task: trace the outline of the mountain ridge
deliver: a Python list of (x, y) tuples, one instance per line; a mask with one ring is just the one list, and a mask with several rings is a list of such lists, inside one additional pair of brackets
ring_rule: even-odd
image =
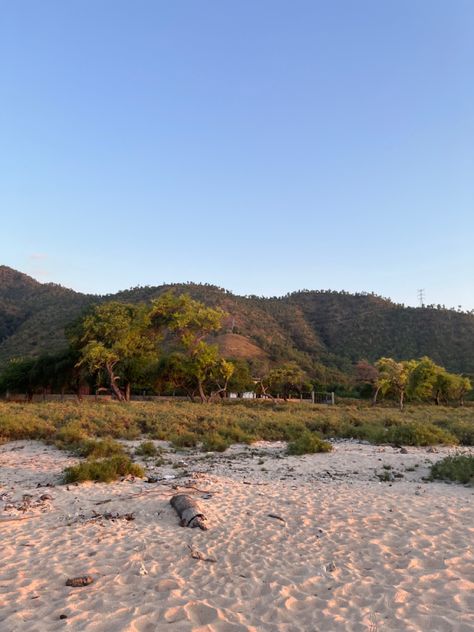
[(138, 286), (112, 294), (102, 295), (85, 294), (51, 283), (42, 283), (23, 273), (6, 266), (0, 266), (0, 369), (10, 358), (33, 356), (61, 350), (66, 344), (64, 328), (92, 305), (105, 301), (148, 302), (170, 289), (187, 293), (209, 305), (222, 307), (228, 314), (221, 336), (232, 334), (238, 337), (222, 338), (221, 343), (239, 356), (265, 357), (272, 363), (295, 361), (312, 374), (326, 372), (326, 379), (336, 379), (337, 375), (352, 373), (354, 363), (363, 358), (373, 361), (384, 355), (400, 359), (428, 355), (451, 371), (474, 375), (474, 315), (437, 306), (419, 308), (407, 307), (369, 292), (353, 294), (328, 290), (300, 290), (278, 297), (241, 296), (212, 284), (182, 283), (154, 286)]

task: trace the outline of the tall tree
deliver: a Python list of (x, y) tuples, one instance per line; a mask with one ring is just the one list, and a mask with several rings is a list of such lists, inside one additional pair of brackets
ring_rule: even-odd
[(160, 333), (169, 332), (177, 338), (179, 345), (188, 361), (180, 366), (186, 367), (190, 377), (196, 380), (197, 390), (202, 402), (208, 401), (212, 393), (212, 387), (218, 388), (214, 392), (224, 394), (233, 371), (232, 363), (225, 361), (220, 357), (217, 346), (209, 343), (208, 338), (221, 329), (223, 320), (226, 314), (222, 309), (207, 307), (202, 303), (193, 299), (187, 294), (177, 295), (173, 292), (167, 292), (152, 303), (150, 315), (152, 326)]
[(379, 376), (376, 384), (377, 388), (374, 398), (374, 403), (376, 402), (379, 391), (384, 395), (391, 393), (398, 399), (400, 410), (403, 410), (408, 383), (410, 378), (410, 374), (414, 369), (416, 365), (416, 361), (411, 360), (407, 361), (398, 362), (391, 358), (383, 357), (375, 363), (378, 370)]
[[(130, 395), (130, 375), (132, 368), (152, 360), (156, 351), (157, 336), (155, 331), (150, 328), (150, 313), (146, 306), (140, 304), (134, 305), (116, 302), (110, 302), (95, 307), (83, 320), (73, 336), (72, 342), (80, 352), (79, 366), (84, 365), (91, 371), (105, 370), (111, 390), (119, 401), (129, 400)], [(120, 383), (121, 378), (124, 382), (123, 388)]]

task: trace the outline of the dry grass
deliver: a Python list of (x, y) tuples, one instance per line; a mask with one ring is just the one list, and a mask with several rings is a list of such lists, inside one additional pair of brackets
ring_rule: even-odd
[(328, 406), (305, 403), (273, 403), (266, 401), (235, 402), (225, 401), (206, 405), (181, 401), (175, 402), (162, 401), (121, 404), (116, 402), (98, 403), (51, 402), (28, 404), (0, 402), (0, 441), (31, 438), (54, 443), (62, 448), (75, 450), (79, 453), (109, 456), (114, 453), (114, 443), (89, 443), (98, 439), (136, 439), (144, 436), (150, 439), (171, 440), (176, 447), (194, 446), (203, 443), (211, 450), (214, 445), (218, 451), (233, 443), (250, 443), (257, 440), (275, 440), (294, 441), (304, 433), (311, 432), (322, 438), (352, 438), (377, 443), (393, 443), (403, 445), (474, 444), (474, 408), (449, 408), (430, 406), (412, 406), (401, 413), (393, 408), (373, 408), (365, 404)]

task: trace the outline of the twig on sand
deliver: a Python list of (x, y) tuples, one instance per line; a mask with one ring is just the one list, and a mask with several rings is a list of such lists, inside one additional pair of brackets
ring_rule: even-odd
[(213, 557), (208, 557), (204, 555), (204, 554), (197, 550), (192, 548), (190, 545), (187, 545), (189, 549), (192, 553), (190, 554), (193, 559), (197, 559), (203, 561), (212, 563), (216, 563), (218, 561)]
[(269, 512), (268, 517), (279, 520), (280, 521), (286, 524), (286, 520), (280, 516), (275, 514), (270, 513)]
[[(116, 498), (110, 498), (98, 501), (93, 504), (96, 506), (106, 504), (115, 501), (129, 500), (134, 498), (166, 492), (166, 489), (149, 489), (137, 493), (125, 496), (120, 496)], [(210, 494), (215, 494), (220, 492), (210, 490), (206, 490), (200, 489), (190, 485), (178, 485), (171, 483), (159, 483), (162, 487), (175, 489), (188, 489), (193, 490), (199, 493)]]
[(0, 525), (3, 524), (12, 522), (17, 521), (21, 521), (36, 517), (39, 515), (37, 514), (29, 514), (31, 515), (26, 515), (19, 517), (12, 517), (4, 518), (0, 519)]

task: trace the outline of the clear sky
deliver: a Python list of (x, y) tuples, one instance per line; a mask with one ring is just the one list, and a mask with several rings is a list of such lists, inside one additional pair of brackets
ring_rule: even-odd
[(376, 292), (408, 304), (416, 304), (417, 288), (425, 288), (427, 302), (474, 308), (474, 4), (473, 0), (4, 0), (0, 0), (0, 261), (44, 281), (53, 281), (83, 291), (106, 293), (133, 286), (186, 280), (214, 283), (243, 294), (277, 295), (301, 288)]

